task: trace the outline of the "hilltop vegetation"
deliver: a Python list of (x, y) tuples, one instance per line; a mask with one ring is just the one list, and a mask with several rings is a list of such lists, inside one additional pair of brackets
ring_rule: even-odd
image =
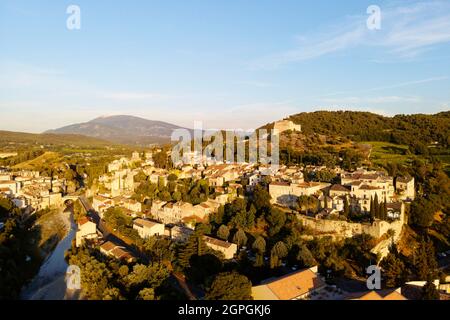
[(111, 143), (100, 139), (74, 134), (52, 134), (48, 133), (42, 134), (37, 134), (17, 132), (5, 131), (0, 130), (0, 148), (4, 149), (13, 148), (19, 148), (23, 146), (29, 147), (30, 145), (57, 146), (65, 146), (70, 145), (74, 146), (93, 147), (104, 147), (112, 144)]
[[(416, 159), (442, 162), (446, 171), (450, 168), (450, 112), (444, 112), (433, 115), (399, 115), (392, 117), (387, 117), (367, 112), (341, 111), (318, 111), (307, 113), (300, 113), (287, 118), (295, 123), (302, 125), (302, 132), (287, 131), (282, 134), (280, 140), (280, 155), (282, 163), (293, 164), (305, 164), (333, 166), (338, 165), (346, 169), (353, 169), (362, 165), (372, 165), (385, 167), (390, 163), (405, 165), (411, 164)], [(268, 124), (262, 128), (271, 128), (274, 124)]]
[(347, 137), (354, 141), (384, 141), (398, 144), (402, 144), (415, 147), (419, 152), (422, 147), (436, 142), (443, 147), (448, 148), (450, 141), (450, 112), (444, 112), (433, 115), (418, 114), (412, 115), (397, 115), (393, 117), (387, 117), (367, 112), (343, 111), (319, 111), (308, 113), (301, 113), (288, 117), (294, 122), (302, 125), (302, 131), (307, 134), (339, 135)]

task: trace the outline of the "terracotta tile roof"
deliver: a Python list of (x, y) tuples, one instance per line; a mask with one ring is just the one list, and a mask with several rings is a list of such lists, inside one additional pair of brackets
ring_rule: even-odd
[(86, 223), (90, 222), (90, 221), (87, 217), (83, 217), (78, 220), (78, 225), (81, 226), (85, 224)]
[(271, 183), (270, 184), (270, 185), (279, 186), (287, 186), (291, 185), (287, 182), (276, 181)]
[(381, 189), (381, 188), (373, 186), (365, 185), (363, 185), (359, 188), (362, 190), (377, 190)]
[(204, 236), (205, 243), (206, 242), (215, 245), (225, 248), (228, 248), (234, 244), (232, 243), (218, 239), (207, 236)]
[(374, 291), (355, 293), (350, 295), (347, 299), (354, 300), (406, 300), (408, 299), (395, 290), (391, 290), (389, 291)]
[(158, 225), (158, 223), (153, 221), (141, 219), (136, 219), (135, 221), (134, 219), (134, 224), (138, 225), (140, 227), (152, 228), (153, 226)]
[(274, 297), (279, 300), (291, 300), (303, 295), (315, 289), (318, 289), (325, 286), (325, 282), (319, 278), (317, 274), (310, 269), (305, 269), (274, 280), (261, 285), (254, 288), (255, 300), (267, 300), (265, 299), (273, 300)]
[(339, 184), (334, 184), (330, 189), (331, 191), (335, 191), (350, 192), (350, 190), (344, 186)]
[(109, 241), (108, 241), (104, 243), (99, 247), (102, 249), (108, 252), (115, 248), (116, 246), (115, 244)]

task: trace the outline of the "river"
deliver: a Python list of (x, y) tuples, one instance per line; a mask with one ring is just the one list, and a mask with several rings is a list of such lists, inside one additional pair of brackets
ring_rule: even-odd
[(66, 285), (65, 277), (68, 266), (65, 260), (65, 252), (69, 249), (77, 231), (77, 227), (73, 220), (73, 215), (67, 208), (66, 211), (60, 213), (64, 216), (66, 224), (70, 225), (70, 230), (66, 236), (57, 245), (54, 250), (46, 259), (40, 268), (38, 273), (28, 285), (24, 287), (21, 294), (21, 298), (25, 300), (54, 300), (77, 299), (77, 293), (69, 292)]

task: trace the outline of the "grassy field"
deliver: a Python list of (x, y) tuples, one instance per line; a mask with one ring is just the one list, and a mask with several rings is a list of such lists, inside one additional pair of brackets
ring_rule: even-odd
[(383, 165), (387, 163), (408, 164), (412, 162), (417, 156), (410, 153), (408, 149), (408, 146), (395, 144), (386, 142), (377, 142), (370, 141), (366, 142), (362, 142), (362, 144), (367, 144), (372, 146), (372, 149), (370, 157), (371, 160), (374, 164)]
[(45, 152), (45, 153), (38, 157), (34, 159), (20, 163), (12, 168), (14, 169), (33, 170), (37, 170), (45, 165), (50, 165), (50, 166), (60, 160), (61, 156), (60, 154), (53, 152)]
[[(424, 157), (412, 154), (408, 151), (408, 146), (404, 145), (399, 145), (391, 143), (385, 142), (371, 141), (366, 142), (360, 142), (363, 144), (368, 144), (372, 146), (372, 150), (371, 152), (370, 159), (373, 164), (380, 165), (384, 165), (387, 163), (393, 163), (405, 165), (411, 164), (414, 159), (423, 159)], [(443, 165), (445, 171), (450, 173), (450, 156), (447, 150), (444, 150), (445, 154), (434, 154), (433, 156), (441, 161)]]

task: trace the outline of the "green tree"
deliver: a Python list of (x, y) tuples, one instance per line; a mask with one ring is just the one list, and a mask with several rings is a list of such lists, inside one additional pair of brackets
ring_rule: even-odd
[(230, 233), (230, 232), (229, 228), (225, 225), (221, 225), (218, 230), (217, 232), (217, 236), (223, 240), (228, 240)]
[(140, 300), (155, 300), (155, 293), (153, 288), (143, 288), (139, 293), (137, 299)]
[(247, 237), (245, 233), (242, 229), (240, 229), (234, 234), (233, 239), (233, 241), (239, 248), (245, 245), (247, 241)]
[(258, 236), (255, 240), (252, 245), (252, 248), (256, 254), (256, 259), (255, 266), (259, 267), (264, 265), (264, 254), (266, 250), (266, 242), (262, 236)]
[(186, 269), (190, 267), (190, 260), (193, 255), (201, 256), (206, 253), (208, 249), (201, 233), (196, 230), (189, 238), (185, 246), (181, 248), (180, 252), (178, 256), (178, 260), (179, 265)]
[(266, 211), (271, 207), (270, 202), (271, 197), (268, 191), (261, 186), (257, 185), (254, 190), (253, 193), (253, 203), (255, 207), (258, 212), (262, 211)]
[(435, 256), (435, 251), (434, 246), (431, 240), (429, 239), (422, 238), (417, 249), (413, 254), (414, 262), (413, 260), (414, 267), (418, 280), (426, 280), (430, 277), (435, 278), (438, 266)]
[(288, 255), (288, 251), (285, 244), (281, 241), (280, 241), (275, 244), (271, 250), (271, 255), (270, 260), (271, 268), (275, 268), (280, 266), (281, 264), (281, 260), (287, 256)]
[(226, 273), (221, 273), (216, 276), (210, 287), (207, 291), (205, 297), (206, 300), (252, 300), (251, 291), (252, 285), (248, 278), (245, 276), (235, 272), (228, 272)]
[(431, 278), (429, 278), (424, 286), (423, 285), (422, 292), (422, 300), (440, 300), (440, 296), (438, 291)]
[(269, 231), (268, 229), (269, 236), (273, 237), (273, 236), (277, 234), (285, 224), (286, 220), (286, 214), (281, 210), (277, 208), (273, 207), (272, 207), (269, 212), (270, 213), (266, 216), (266, 220), (269, 224)]
[(382, 260), (380, 265), (383, 271), (383, 277), (385, 278), (387, 287), (399, 287), (403, 285), (406, 281), (405, 276), (405, 265), (401, 259), (397, 257), (394, 253), (391, 252)]
[(307, 247), (306, 245), (302, 245), (299, 250), (296, 258), (299, 262), (300, 265), (306, 268), (309, 268), (314, 266), (317, 265), (317, 262), (311, 252)]
[(350, 208), (348, 200), (348, 199), (345, 195), (344, 202), (344, 206), (343, 215), (347, 218), (349, 217), (350, 213)]
[(414, 201), (411, 205), (410, 210), (411, 223), (417, 226), (426, 228), (431, 226), (433, 222), (435, 212), (439, 209), (436, 203), (424, 198), (419, 198)]

